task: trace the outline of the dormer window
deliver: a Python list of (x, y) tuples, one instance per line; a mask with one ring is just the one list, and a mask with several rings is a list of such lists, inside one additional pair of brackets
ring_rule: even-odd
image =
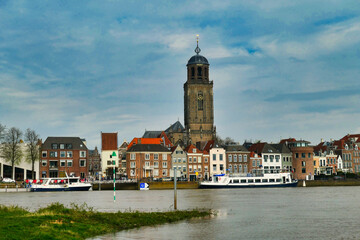
[(348, 149), (348, 145), (346, 143), (345, 148), (347, 151)]
[(193, 153), (196, 153), (196, 149), (193, 149)]

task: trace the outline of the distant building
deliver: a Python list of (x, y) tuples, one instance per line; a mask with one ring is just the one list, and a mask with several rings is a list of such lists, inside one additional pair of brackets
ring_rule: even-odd
[[(250, 156), (250, 153), (244, 146), (240, 145), (228, 145), (226, 146), (225, 147), (226, 152), (227, 168), (227, 172), (236, 174), (239, 173), (247, 173), (248, 170), (251, 171), (251, 169), (249, 169), (248, 160)], [(254, 163), (254, 167), (256, 166), (260, 167), (261, 163), (260, 159), (256, 158), (257, 159), (250, 159), (250, 162), (255, 161)], [(246, 159), (246, 162), (243, 161)], [(246, 170), (245, 172), (243, 171)]]
[(188, 171), (187, 179), (191, 181), (195, 181), (203, 179), (204, 174), (203, 161), (203, 152), (198, 149), (193, 145), (192, 144), (185, 148), (185, 150), (187, 157), (187, 173)]
[(96, 146), (94, 150), (89, 150), (89, 172), (91, 176), (95, 177), (99, 177), (99, 173), (101, 177), (101, 157), (99, 152)]
[(262, 158), (262, 165), (265, 173), (276, 173), (280, 172), (282, 168), (282, 164), (281, 155), (279, 151), (268, 143), (260, 142), (252, 144), (248, 150), (257, 154), (261, 156)]
[(101, 132), (102, 147), (101, 151), (101, 155), (102, 169), (103, 177), (113, 178), (113, 173), (115, 167), (115, 173), (119, 172), (118, 171), (119, 166), (118, 145), (118, 136), (117, 132), (113, 133), (105, 133)]
[(172, 154), (172, 165), (171, 169), (176, 169), (177, 171), (177, 177), (183, 178), (187, 178), (187, 172), (188, 174), (187, 165), (188, 167), (187, 160), (187, 155), (183, 148), (179, 145), (178, 145), (171, 148)]
[(119, 163), (119, 171), (120, 175), (125, 176), (126, 176), (126, 152), (128, 147), (128, 143), (124, 140), (124, 141), (118, 149)]
[(82, 140), (78, 137), (48, 137), (42, 145), (41, 149), (41, 153), (40, 172), (42, 178), (51, 177), (65, 177), (66, 175), (79, 177), (84, 178), (88, 177), (88, 150), (86, 146)]
[(212, 176), (218, 174), (225, 174), (226, 172), (227, 165), (226, 164), (226, 154), (225, 149), (217, 145), (215, 145), (209, 150), (210, 160), (210, 175)]

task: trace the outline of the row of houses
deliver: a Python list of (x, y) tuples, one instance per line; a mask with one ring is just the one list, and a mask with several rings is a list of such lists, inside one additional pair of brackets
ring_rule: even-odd
[[(338, 172), (355, 173), (360, 173), (360, 134), (349, 134), (338, 140), (323, 141), (312, 147), (308, 141), (291, 138), (282, 140), (278, 143), (255, 142), (257, 143), (246, 142), (242, 144), (231, 143), (226, 145), (219, 145), (213, 140), (191, 144), (185, 147), (182, 143), (173, 144), (167, 137), (166, 133), (161, 132), (151, 137), (134, 138), (131, 142), (123, 141), (119, 147), (117, 133), (101, 133), (101, 150), (95, 149), (91, 150), (87, 148), (85, 139), (77, 137), (48, 137), (41, 145), (39, 164), (35, 165), (36, 178), (72, 176), (78, 176), (82, 178), (112, 178), (115, 167), (116, 178), (122, 178), (138, 180), (146, 178), (155, 180), (160, 179), (173, 178), (176, 170), (177, 177), (188, 180), (199, 180), (208, 179), (215, 174), (229, 173), (234, 174), (248, 174), (258, 170), (271, 173), (283, 171), (292, 172), (295, 179), (312, 179), (314, 175), (324, 174), (331, 175)], [(25, 179), (31, 177), (29, 164), (25, 160), (12, 170), (7, 162), (0, 158), (0, 173), (2, 177), (15, 176), (16, 179)]]

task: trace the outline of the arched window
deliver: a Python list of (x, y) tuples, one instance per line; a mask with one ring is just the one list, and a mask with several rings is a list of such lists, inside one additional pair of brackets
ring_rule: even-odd
[(208, 68), (206, 66), (204, 70), (205, 74), (204, 72), (206, 79), (208, 76)]
[(198, 76), (202, 76), (202, 68), (200, 67), (198, 67), (197, 72), (198, 72)]
[(200, 92), (198, 94), (198, 110), (203, 110), (203, 94), (204, 93)]
[(194, 67), (191, 67), (191, 76), (194, 77), (195, 75), (195, 71)]

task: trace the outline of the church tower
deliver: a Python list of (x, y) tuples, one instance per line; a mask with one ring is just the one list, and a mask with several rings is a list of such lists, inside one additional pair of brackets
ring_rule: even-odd
[(206, 141), (215, 139), (214, 115), (213, 98), (213, 81), (209, 81), (209, 64), (207, 59), (203, 56), (199, 54), (201, 50), (198, 45), (198, 38), (197, 40), (197, 46), (195, 50), (196, 55), (192, 56), (187, 63), (187, 80), (184, 85), (184, 108), (185, 138), (185, 142), (194, 144), (201, 141)]

